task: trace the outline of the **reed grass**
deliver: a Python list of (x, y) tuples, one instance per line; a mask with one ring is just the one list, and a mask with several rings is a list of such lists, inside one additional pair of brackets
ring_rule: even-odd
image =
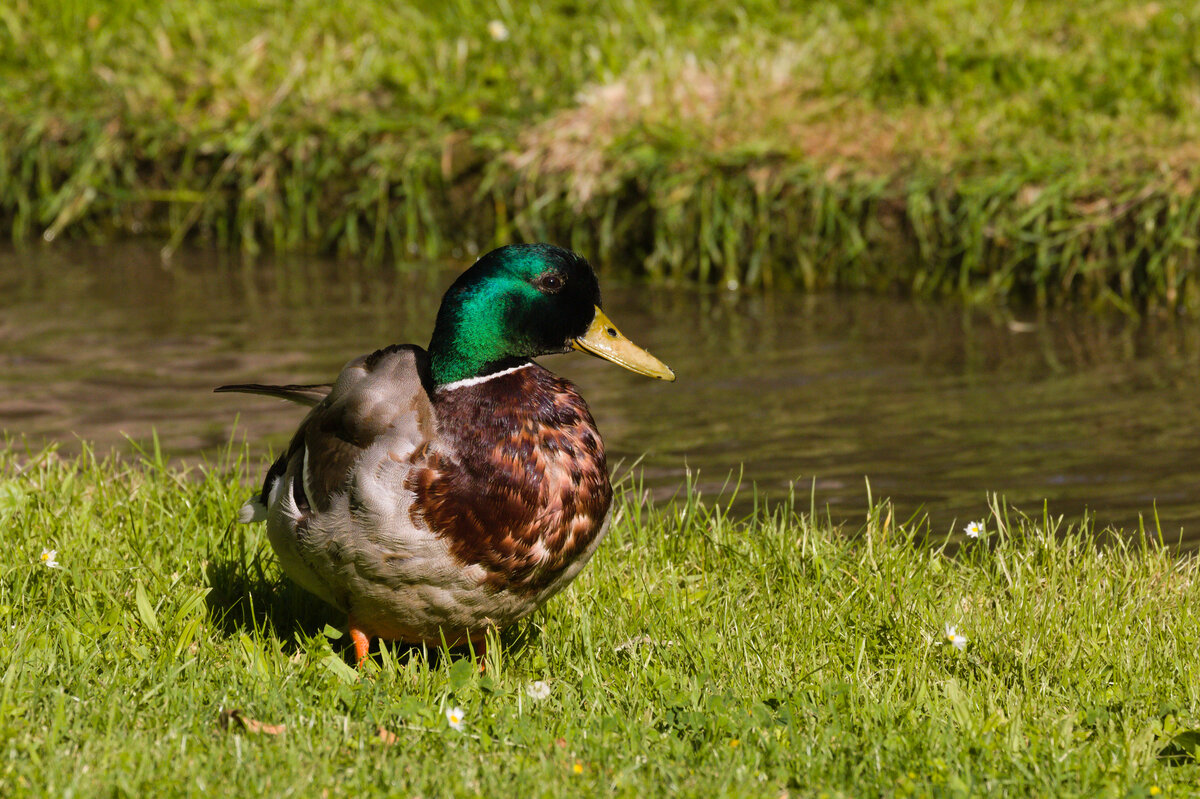
[(1186, 2), (1011, 3), (863, 3), (835, 0), (787, 10), (772, 3), (619, 2), (594, 8), (563, 1), (524, 5), (466, 0), (424, 7), (366, 2), (203, 0), (183, 6), (162, 0), (46, 3), (23, 0), (0, 11), (0, 220), (12, 240), (154, 234), (172, 248), (195, 239), (250, 251), (303, 249), (378, 259), (468, 255), (514, 239), (549, 239), (581, 249), (604, 266), (665, 280), (699, 280), (741, 286), (866, 287), (982, 300), (1079, 301), (1129, 307), (1197, 308), (1197, 184), (1200, 10)]

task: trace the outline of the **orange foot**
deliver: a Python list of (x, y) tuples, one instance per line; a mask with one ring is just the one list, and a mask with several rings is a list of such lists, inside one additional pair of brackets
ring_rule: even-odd
[(348, 621), (349, 632), (355, 648), (356, 667), (361, 668), (368, 657), (368, 653), (370, 645), (370, 636), (359, 623), (356, 619), (353, 614), (349, 614)]

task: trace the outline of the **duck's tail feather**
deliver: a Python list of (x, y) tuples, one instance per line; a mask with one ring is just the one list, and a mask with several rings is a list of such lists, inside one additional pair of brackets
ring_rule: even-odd
[(214, 389), (215, 393), (233, 392), (254, 394), (279, 398), (310, 407), (317, 405), (329, 394), (332, 388), (332, 384), (294, 385), (285, 385), (279, 386), (259, 384), (233, 384), (220, 386)]
[(241, 506), (237, 518), (238, 523), (247, 524), (265, 521), (269, 514), (269, 508), (275, 504), (278, 498), (278, 494), (282, 487), (282, 479), (286, 471), (289, 459), (289, 452), (284, 452), (274, 463), (268, 471), (260, 492), (250, 498)]
[(266, 520), (267, 516), (267, 508), (263, 503), (260, 495), (255, 495), (245, 502), (240, 509), (238, 514), (237, 521), (243, 524), (248, 524)]

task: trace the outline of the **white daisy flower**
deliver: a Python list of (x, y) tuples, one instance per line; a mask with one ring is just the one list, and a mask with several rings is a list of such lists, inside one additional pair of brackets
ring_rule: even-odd
[(61, 566), (56, 559), (57, 554), (57, 550), (43, 548), (40, 558), (40, 562), (48, 568), (58, 568)]
[(984, 527), (982, 522), (972, 521), (964, 527), (964, 532), (967, 537), (974, 539), (978, 538), (984, 533)]
[(487, 23), (487, 31), (493, 40), (499, 42), (507, 41), (510, 37), (510, 33), (506, 25), (500, 20), (493, 19)]
[(967, 638), (959, 634), (955, 626), (946, 623), (945, 630), (945, 640), (949, 643), (956, 649), (961, 651), (965, 649), (967, 642)]
[(462, 731), (464, 727), (464, 710), (460, 707), (452, 707), (445, 711), (446, 717), (449, 724), (452, 728), (458, 731)]
[(527, 695), (535, 701), (541, 701), (549, 697), (551, 693), (551, 687), (544, 681), (538, 680), (527, 686), (525, 690)]

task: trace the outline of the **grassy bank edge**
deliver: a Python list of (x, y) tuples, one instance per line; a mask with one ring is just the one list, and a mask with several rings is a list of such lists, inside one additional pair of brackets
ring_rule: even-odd
[(828, 0), (799, 11), (769, 3), (618, 2), (598, 12), (552, 2), (525, 12), (483, 0), (463, 0), (431, 8), (401, 4), (208, 0), (183, 8), (164, 2), (95, 4), (73, 0), (58, 8), (22, 2), (0, 15), (0, 222), (12, 242), (152, 235), (171, 249), (198, 240), (252, 252), (314, 251), (381, 261), (456, 255), (462, 258), (512, 240), (551, 240), (574, 247), (610, 268), (664, 280), (695, 280), (748, 287), (869, 288), (988, 301), (1082, 302), (1123, 308), (1197, 309), (1197, 68), (1200, 11), (1181, 0), (1136, 6), (1108, 0), (1085, 10), (1065, 1), (1026, 6), (940, 2), (927, 7)]
[[(605, 268), (661, 280), (713, 282), (732, 287), (869, 289), (988, 302), (1087, 303), (1135, 312), (1147, 308), (1195, 310), (1200, 304), (1196, 243), (1200, 220), (1200, 194), (1180, 194), (1169, 176), (1159, 181), (1152, 166), (1102, 185), (1092, 178), (1068, 173), (1056, 179), (1013, 171), (981, 175), (916, 171), (884, 177), (844, 174), (831, 179), (826, 168), (767, 155), (729, 162), (660, 150), (627, 167), (581, 202), (573, 174), (542, 174), (536, 164), (516, 169), (488, 143), (470, 143), (465, 133), (450, 133), (440, 142), (397, 149), (385, 141), (322, 144), (320, 153), (299, 155), (294, 141), (253, 136), (232, 151), (188, 139), (185, 131), (163, 130), (162, 139), (103, 121), (53, 140), (29, 135), (25, 120), (0, 119), (0, 221), (14, 242), (151, 235), (172, 251), (185, 242), (205, 241), (251, 253), (309, 251), (375, 260), (471, 256), (511, 241), (552, 241), (577, 249)], [(460, 172), (448, 152), (469, 163)]]

